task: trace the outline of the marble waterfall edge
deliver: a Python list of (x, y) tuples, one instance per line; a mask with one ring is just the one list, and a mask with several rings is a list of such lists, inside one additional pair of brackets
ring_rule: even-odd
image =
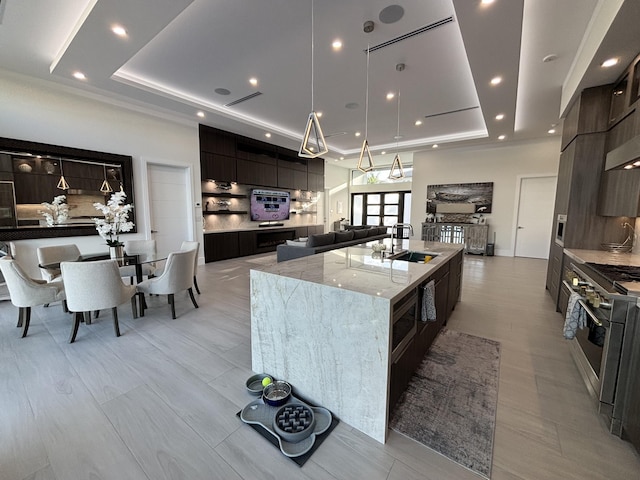
[(251, 321), (252, 369), (257, 372), (265, 372), (291, 383), (297, 393), (315, 403), (331, 410), (338, 418), (382, 443), (386, 440), (387, 401), (388, 395), (390, 335), (389, 299), (387, 299), (256, 270), (251, 270)]

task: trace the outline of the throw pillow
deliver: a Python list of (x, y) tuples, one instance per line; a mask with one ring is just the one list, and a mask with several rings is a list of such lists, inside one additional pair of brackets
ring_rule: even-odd
[(307, 245), (307, 241), (297, 240), (286, 240), (286, 245), (291, 246), (306, 247)]
[(354, 231), (348, 230), (350, 231), (335, 232), (335, 243), (339, 243), (343, 242), (350, 241), (354, 238)]
[(353, 230), (354, 234), (354, 239), (362, 239), (366, 237), (367, 237), (367, 235), (368, 231), (364, 229)]
[(366, 236), (374, 236), (378, 235), (378, 227), (372, 227), (366, 230), (368, 235)]
[(330, 245), (334, 243), (335, 237), (335, 232), (328, 232), (330, 233), (311, 235), (307, 242), (307, 246), (312, 247), (318, 247), (323, 246)]

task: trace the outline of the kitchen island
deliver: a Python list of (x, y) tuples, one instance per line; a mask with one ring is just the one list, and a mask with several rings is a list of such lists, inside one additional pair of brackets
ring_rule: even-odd
[[(298, 394), (333, 411), (336, 416), (381, 443), (386, 441), (389, 410), (440, 329), (459, 298), (463, 245), (407, 240), (401, 242), (400, 248), (437, 254), (427, 263), (416, 263), (385, 258), (372, 250), (372, 243), (384, 243), (391, 250), (390, 238), (357, 246), (344, 248), (297, 259), (251, 271), (251, 323), (252, 369), (290, 382)], [(425, 284), (434, 279), (437, 320), (433, 322), (422, 322), (420, 316)]]

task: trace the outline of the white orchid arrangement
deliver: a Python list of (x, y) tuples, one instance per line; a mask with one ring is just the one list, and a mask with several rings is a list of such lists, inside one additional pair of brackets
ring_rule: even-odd
[(96, 229), (102, 238), (106, 240), (107, 245), (113, 247), (123, 245), (119, 240), (119, 233), (132, 231), (134, 223), (128, 220), (129, 213), (134, 207), (130, 204), (124, 204), (126, 197), (125, 192), (120, 191), (112, 194), (106, 205), (97, 202), (93, 204), (96, 209), (103, 213), (104, 218), (92, 218), (96, 225)]
[(45, 217), (46, 222), (49, 227), (59, 224), (63, 224), (68, 219), (69, 207), (66, 201), (66, 195), (60, 195), (55, 197), (51, 203), (46, 202), (40, 203), (47, 210), (38, 210), (38, 213)]

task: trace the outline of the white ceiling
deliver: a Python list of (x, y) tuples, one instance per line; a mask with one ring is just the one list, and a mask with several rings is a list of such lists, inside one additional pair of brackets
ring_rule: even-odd
[[(544, 137), (553, 124), (558, 124), (561, 110), (582, 88), (613, 82), (640, 50), (640, 2), (633, 0), (499, 0), (486, 7), (477, 0), (315, 0), (313, 30), (311, 0), (55, 0), (0, 0), (0, 68), (68, 85), (189, 121), (198, 122), (297, 150), (311, 107), (323, 113), (320, 121), (330, 148), (327, 158), (347, 157), (340, 165), (351, 166), (359, 153), (366, 126), (368, 143), (374, 156), (386, 151), (426, 149), (437, 143), (441, 146), (494, 143), (501, 134), (507, 135), (505, 142)], [(367, 49), (440, 21), (444, 24), (370, 53), (369, 59), (369, 91), (367, 111)], [(391, 5), (401, 5), (405, 14), (395, 23), (382, 23), (379, 12)], [(385, 99), (386, 92), (400, 92), (400, 141), (395, 141), (398, 119), (398, 101)], [(609, 56), (621, 57), (619, 65), (605, 71), (598, 65)], [(109, 30), (117, 22), (127, 29), (128, 37), (118, 38)], [(230, 108), (224, 105), (258, 91), (262, 94)], [(344, 49), (334, 53), (330, 43), (339, 37)], [(362, 31), (366, 20), (376, 23), (372, 33)], [(82, 81), (72, 78), (73, 71), (82, 71), (88, 79)], [(488, 81), (499, 74), (504, 80), (494, 88)], [(542, 62), (546, 55), (557, 55), (556, 61)], [(255, 88), (247, 81), (252, 76), (260, 81)], [(231, 91), (227, 96), (214, 92), (221, 88)], [(404, 72), (395, 70), (398, 62), (406, 65)], [(205, 119), (196, 118), (197, 110), (205, 112)], [(502, 121), (494, 120), (498, 112), (506, 115)], [(358, 108), (345, 108), (354, 102)]]

